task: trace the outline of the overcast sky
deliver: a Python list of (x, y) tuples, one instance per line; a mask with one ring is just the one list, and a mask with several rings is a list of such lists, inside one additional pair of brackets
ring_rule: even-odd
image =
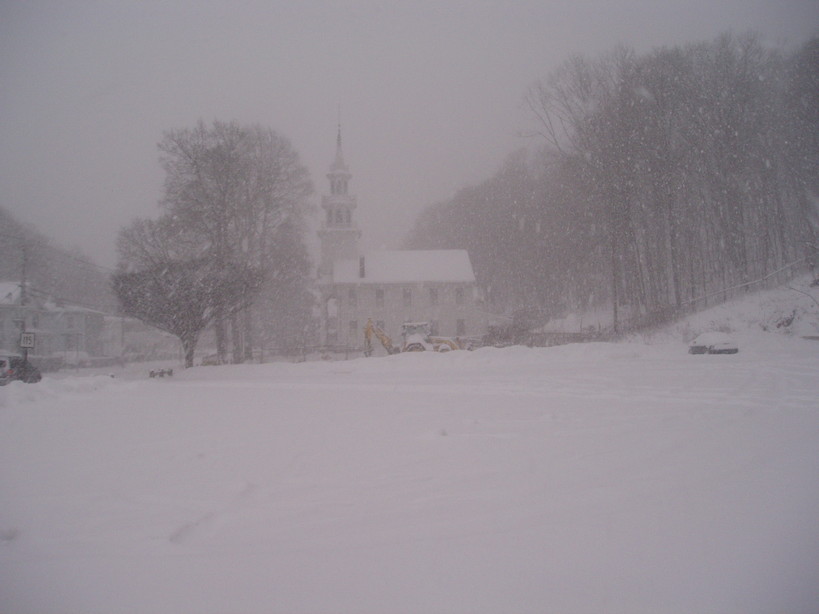
[(819, 3), (815, 0), (603, 0), (404, 1), (176, 1), (0, 0), (0, 205), (66, 247), (79, 247), (98, 264), (114, 266), (116, 232), (135, 217), (156, 217), (163, 179), (156, 146), (165, 130), (192, 126), (200, 119), (264, 124), (289, 138), (314, 178), (317, 200), (327, 189), (325, 174), (334, 157), (339, 105), (346, 160), (353, 175), (351, 190), (359, 197), (358, 222), (364, 231), (365, 247), (396, 247), (422, 207), (452, 196), (457, 189), (489, 177), (510, 152), (526, 143), (518, 134), (530, 124), (520, 102), (527, 87), (576, 52), (594, 57), (621, 42), (643, 52), (657, 46), (709, 40), (725, 30), (758, 32), (773, 45), (793, 47), (819, 31)]

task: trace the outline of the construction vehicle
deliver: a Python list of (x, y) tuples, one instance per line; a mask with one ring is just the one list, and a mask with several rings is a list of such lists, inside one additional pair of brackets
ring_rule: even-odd
[(367, 357), (371, 356), (373, 352), (372, 340), (374, 336), (379, 340), (389, 355), (400, 353), (401, 349), (393, 345), (390, 337), (379, 327), (372, 322), (372, 319), (368, 319), (367, 323), (364, 329), (365, 341), (365, 346), (364, 353)]
[(402, 335), (404, 342), (401, 351), (405, 352), (428, 351), (447, 352), (445, 351), (464, 349), (460, 340), (447, 337), (435, 336), (431, 334), (431, 327), (429, 322), (407, 322), (402, 325)]

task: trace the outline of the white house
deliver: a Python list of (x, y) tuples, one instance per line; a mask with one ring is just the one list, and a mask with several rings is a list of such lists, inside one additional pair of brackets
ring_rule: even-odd
[(79, 353), (95, 356), (102, 354), (102, 341), (105, 313), (79, 306), (66, 304), (56, 301), (27, 283), (23, 294), (23, 284), (16, 281), (0, 282), (0, 348), (11, 351), (19, 351), (20, 333), (24, 330), (35, 334), (35, 346), (31, 354), (35, 356), (50, 356), (60, 353)]

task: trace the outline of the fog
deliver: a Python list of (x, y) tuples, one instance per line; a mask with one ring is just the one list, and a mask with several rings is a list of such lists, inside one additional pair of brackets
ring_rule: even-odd
[(709, 39), (724, 31), (756, 31), (772, 45), (797, 45), (818, 30), (819, 10), (813, 0), (730, 0), (720, 3), (698, 0), (664, 2), (583, 0), (571, 4), (537, 1), (351, 2), (81, 2), (1, 2), (0, 21), (0, 205), (66, 246), (78, 247), (100, 265), (114, 266), (116, 232), (136, 216), (156, 216), (163, 180), (156, 145), (165, 130), (192, 126), (198, 119), (262, 124), (288, 137), (310, 171), (316, 187), (315, 203), (327, 187), (324, 175), (335, 154), (336, 127), (340, 120), (365, 247), (396, 247), (422, 207), (450, 197), (459, 188), (489, 176), (511, 151), (525, 144), (529, 120), (521, 102), (526, 88), (573, 54), (597, 55), (622, 42), (638, 50)]

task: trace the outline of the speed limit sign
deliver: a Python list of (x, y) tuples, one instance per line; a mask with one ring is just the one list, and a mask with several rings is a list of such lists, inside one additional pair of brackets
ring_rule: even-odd
[(22, 332), (20, 338), (19, 346), (23, 349), (33, 349), (35, 345), (35, 333), (31, 332)]

